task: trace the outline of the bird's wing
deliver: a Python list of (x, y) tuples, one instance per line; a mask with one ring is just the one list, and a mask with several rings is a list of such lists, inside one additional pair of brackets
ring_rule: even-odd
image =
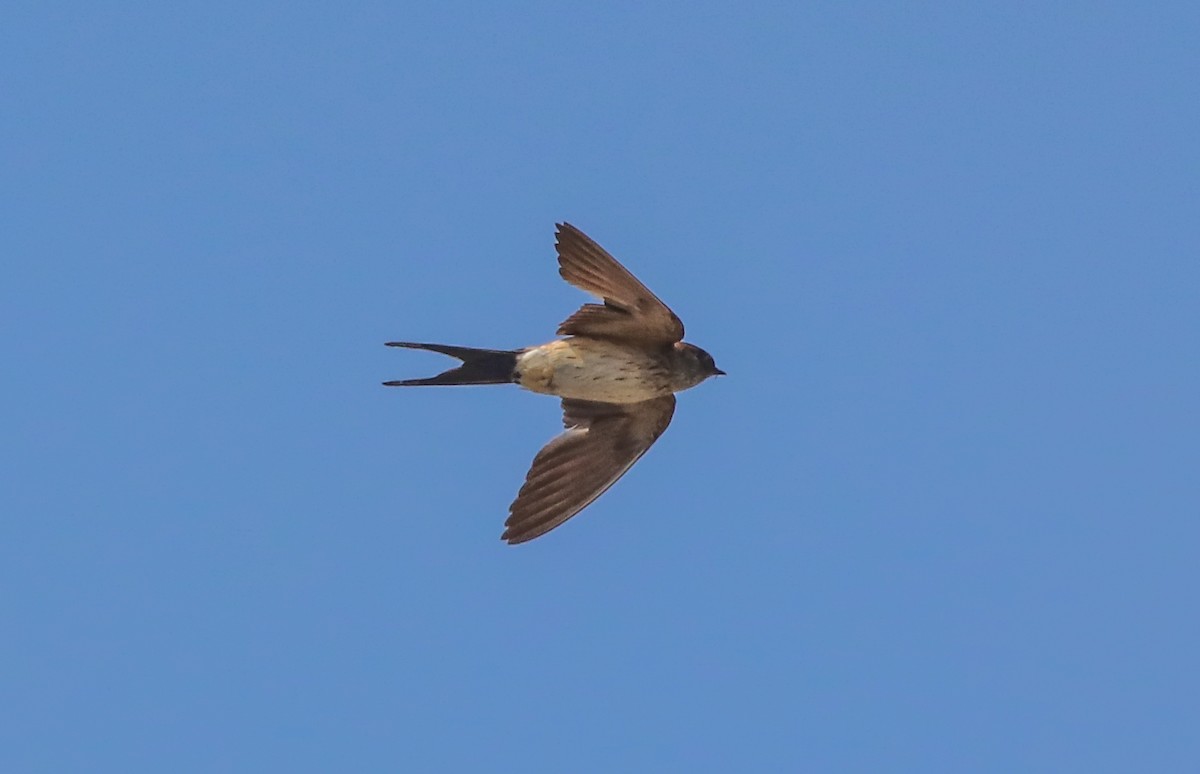
[(612, 486), (651, 446), (669, 425), (675, 408), (675, 397), (670, 395), (633, 404), (611, 404), (569, 399), (562, 400), (566, 430), (547, 444), (535, 457), (525, 482), (511, 507), (502, 539), (511, 544), (524, 542), (544, 534), (574, 516)]
[(667, 345), (683, 340), (684, 325), (670, 309), (614, 258), (580, 230), (567, 223), (558, 224), (556, 243), (561, 276), (571, 284), (603, 299), (603, 304), (586, 304), (559, 326), (559, 335), (583, 335)]

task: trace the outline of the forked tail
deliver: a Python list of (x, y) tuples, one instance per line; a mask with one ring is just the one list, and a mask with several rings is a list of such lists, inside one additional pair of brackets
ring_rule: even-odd
[(472, 348), (435, 344), (404, 342), (387, 342), (387, 346), (433, 351), (462, 360), (462, 365), (430, 378), (389, 381), (382, 383), (386, 386), (476, 385), (509, 383), (515, 380), (515, 368), (518, 351), (504, 351)]

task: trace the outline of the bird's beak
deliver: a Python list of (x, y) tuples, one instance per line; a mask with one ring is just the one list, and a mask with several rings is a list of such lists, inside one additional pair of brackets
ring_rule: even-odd
[(724, 371), (719, 369), (720, 368), (716, 368), (713, 372), (713, 375), (718, 376), (728, 375)]

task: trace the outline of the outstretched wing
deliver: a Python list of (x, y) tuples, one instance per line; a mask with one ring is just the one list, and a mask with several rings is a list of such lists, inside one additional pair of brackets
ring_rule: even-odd
[(603, 304), (586, 304), (559, 326), (559, 335), (583, 335), (666, 345), (682, 340), (685, 326), (673, 312), (614, 258), (580, 230), (567, 223), (558, 224), (556, 242), (561, 276), (571, 284), (603, 299)]
[(578, 513), (612, 486), (650, 447), (669, 425), (675, 408), (675, 397), (671, 395), (633, 404), (611, 404), (569, 399), (562, 400), (566, 430), (547, 444), (535, 457), (525, 482), (511, 508), (502, 539), (511, 544), (525, 542), (546, 533)]

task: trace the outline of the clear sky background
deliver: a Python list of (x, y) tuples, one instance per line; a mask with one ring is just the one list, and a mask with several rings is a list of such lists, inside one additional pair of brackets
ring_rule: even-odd
[[(0, 418), (0, 770), (7, 772), (620, 772), (1194, 772), (1200, 756), (1200, 525), (1200, 12), (1194, 3), (594, 3), (14, 3), (0, 18), (0, 179)], [(584, 228), (666, 300), (728, 375), (682, 395), (672, 428), (623, 481), (577, 519), (539, 541), (512, 549), (498, 541), (507, 508), (536, 450), (561, 427), (557, 401), (509, 387), (401, 391), (380, 381), (434, 374), (448, 361), (382, 346), (395, 338), (505, 348), (541, 343), (587, 297), (557, 278), (552, 229), (562, 219)]]

